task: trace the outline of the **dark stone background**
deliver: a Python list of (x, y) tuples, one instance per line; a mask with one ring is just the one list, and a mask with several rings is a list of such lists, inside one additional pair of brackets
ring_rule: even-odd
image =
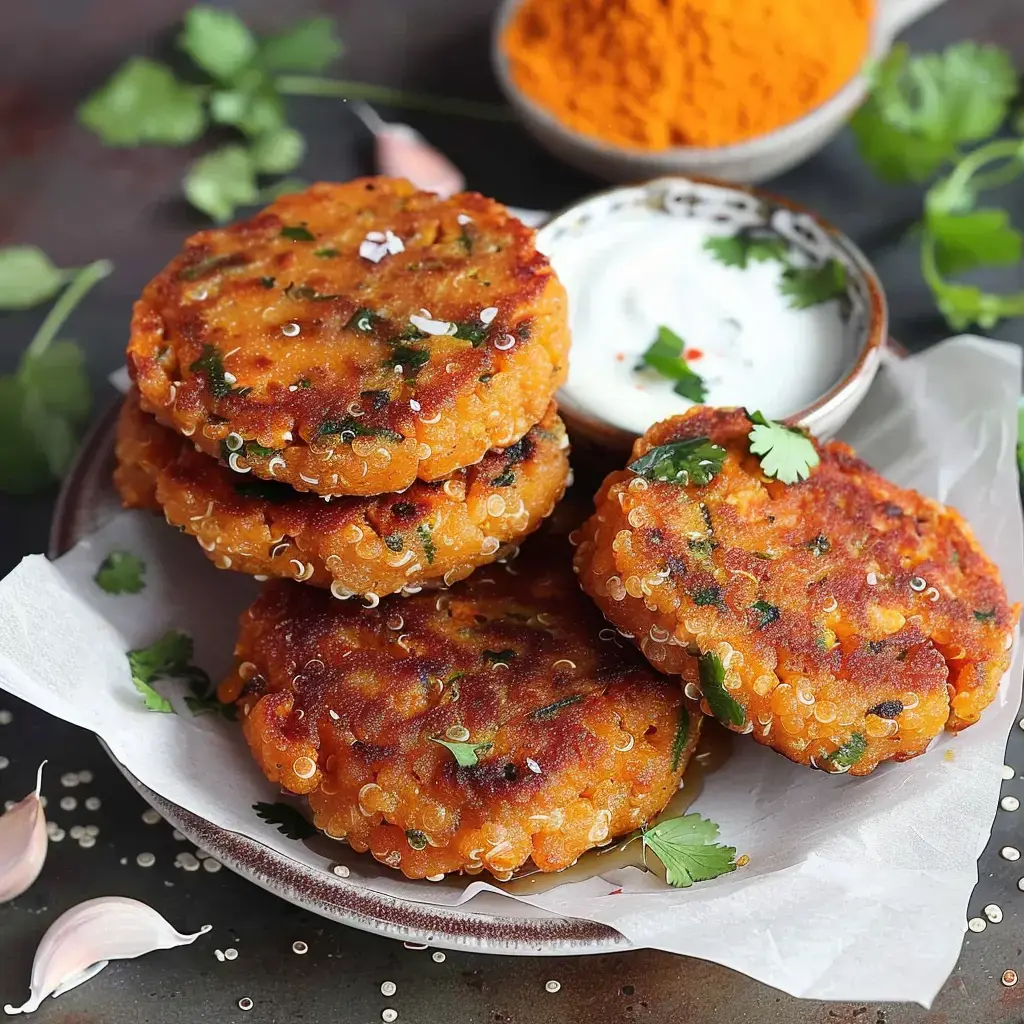
[[(24, 1000), (34, 946), (51, 920), (78, 900), (105, 894), (129, 895), (151, 902), (184, 931), (212, 921), (215, 933), (190, 947), (113, 965), (87, 985), (43, 1006), (34, 1017), (41, 1023), (236, 1021), (374, 1021), (386, 1005), (399, 1009), (400, 1021), (605, 1023), (653, 1018), (679, 1024), (841, 1024), (1020, 1024), (1024, 1019), (1024, 984), (1003, 989), (998, 978), (1010, 966), (1024, 974), (1022, 918), (1016, 880), (1024, 870), (997, 857), (999, 846), (1020, 841), (1019, 816), (1000, 812), (970, 912), (994, 900), (1004, 908), (1004, 921), (968, 938), (960, 964), (933, 1008), (798, 1002), (722, 968), (654, 952), (557, 959), (492, 957), (450, 952), (442, 965), (397, 943), (346, 929), (286, 904), (229, 872), (187, 874), (170, 868), (175, 854), (189, 847), (173, 841), (168, 826), (141, 823), (142, 803), (90, 736), (3, 695), (15, 721), (0, 727), (0, 753), (12, 762), (0, 775), (0, 799), (19, 798), (30, 789), (37, 761), (48, 756), (50, 814), (63, 824), (93, 819), (102, 829), (96, 847), (85, 851), (69, 839), (53, 845), (42, 877), (26, 895), (0, 909), (0, 1003)], [(73, 122), (74, 105), (131, 54), (165, 52), (187, 0), (37, 0), (5, 4), (0, 26), (0, 242), (38, 243), (64, 267), (108, 256), (118, 268), (74, 315), (67, 331), (87, 349), (99, 413), (114, 398), (104, 378), (120, 363), (133, 299), (189, 232), (205, 224), (180, 198), (179, 181), (191, 150), (106, 150)], [(336, 0), (332, 2), (245, 0), (229, 4), (258, 30), (269, 31), (311, 12), (332, 13), (349, 48), (336, 73), (352, 78), (475, 98), (498, 98), (487, 60), (492, 0)], [(915, 351), (948, 334), (917, 271), (915, 244), (904, 235), (920, 209), (920, 190), (882, 186), (866, 171), (845, 134), (813, 160), (769, 186), (818, 209), (854, 237), (875, 262), (890, 297), (893, 336)], [(543, 154), (518, 127), (402, 114), (465, 170), (470, 186), (514, 205), (555, 209), (597, 187)], [(310, 140), (303, 176), (340, 180), (372, 170), (369, 136), (337, 100), (292, 100), (290, 114)], [(1020, 0), (952, 0), (906, 34), (916, 49), (930, 49), (964, 37), (1002, 44), (1024, 65), (1024, 6)], [(54, 493), (30, 499), (0, 499), (0, 571), (8, 571), (24, 553), (45, 550)], [(0, 318), (0, 372), (10, 370), (43, 314), (40, 310)], [(92, 814), (59, 812), (54, 805), (63, 794), (101, 796), (104, 807)], [(62, 791), (60, 773), (87, 768), (96, 774), (92, 785)], [(1024, 768), (1024, 736), (1013, 730), (1007, 760)], [(1001, 325), (996, 336), (1024, 343), (1024, 322)], [(236, 941), (240, 955), (234, 962), (218, 963), (211, 952)], [(142, 849), (157, 854), (156, 867), (140, 869), (133, 860)], [(383, 980), (397, 982), (398, 994), (385, 999), (378, 990)], [(1024, 191), (1018, 188), (1014, 204), (1018, 223), (1024, 222)], [(543, 983), (552, 977), (563, 984), (558, 995), (546, 994)], [(311, 947), (304, 958), (290, 952), (296, 938)], [(249, 1015), (236, 1008), (243, 995), (256, 1002)], [(1016, 779), (1003, 789), (1024, 796)]]

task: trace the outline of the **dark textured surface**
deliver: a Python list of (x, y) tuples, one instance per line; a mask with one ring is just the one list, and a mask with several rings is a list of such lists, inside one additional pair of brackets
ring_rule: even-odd
[[(186, 874), (171, 867), (175, 853), (190, 848), (173, 840), (168, 826), (142, 824), (143, 804), (90, 736), (4, 697), (15, 721), (0, 727), (0, 753), (13, 763), (0, 774), (0, 799), (18, 798), (28, 791), (38, 758), (49, 757), (50, 814), (63, 826), (93, 821), (102, 828), (95, 848), (87, 850), (68, 840), (53, 845), (42, 877), (26, 896), (0, 909), (0, 1004), (24, 999), (34, 945), (55, 916), (82, 898), (114, 893), (146, 899), (185, 930), (209, 921), (216, 930), (193, 946), (113, 965), (85, 986), (43, 1006), (33, 1020), (66, 1023), (228, 1021), (373, 1021), (387, 1005), (398, 1009), (400, 1021), (503, 1022), (670, 1020), (677, 1024), (781, 1022), (788, 1024), (1020, 1024), (1024, 1019), (1024, 984), (1004, 990), (998, 976), (1010, 966), (1024, 974), (1021, 895), (1014, 884), (1024, 869), (997, 857), (1000, 846), (1020, 840), (1020, 814), (1000, 812), (970, 911), (994, 901), (1003, 906), (1004, 921), (968, 939), (961, 963), (930, 1012), (914, 1007), (797, 1002), (719, 967), (652, 952), (547, 960), (448, 953), (444, 964), (394, 942), (352, 931), (298, 910), (227, 872)], [(179, 199), (178, 181), (190, 154), (180, 150), (107, 151), (72, 122), (73, 105), (130, 54), (166, 47), (185, 0), (38, 0), (6, 9), (0, 36), (0, 240), (39, 243), (66, 267), (106, 255), (118, 268), (73, 318), (68, 332), (86, 347), (100, 407), (111, 397), (103, 379), (121, 360), (132, 298), (175, 251), (183, 235), (203, 224)], [(490, 3), (485, 0), (344, 0), (282, 4), (253, 0), (233, 4), (251, 24), (267, 30), (313, 10), (334, 13), (349, 49), (341, 68), (350, 77), (481, 98), (495, 95), (486, 57)], [(818, 209), (854, 236), (875, 262), (889, 293), (895, 336), (918, 350), (946, 334), (916, 271), (915, 245), (902, 239), (920, 204), (917, 190), (884, 187), (870, 179), (845, 135), (814, 160), (769, 186)], [(596, 183), (554, 164), (515, 127), (402, 115), (455, 158), (472, 186), (512, 204), (551, 209), (581, 196)], [(304, 176), (341, 180), (371, 169), (368, 136), (337, 101), (303, 100), (291, 104), (293, 119), (310, 137)], [(968, 37), (1009, 46), (1024, 66), (1024, 25), (1019, 0), (952, 0), (907, 35), (921, 49)], [(53, 494), (0, 504), (0, 570), (7, 571), (24, 552), (44, 550)], [(43, 313), (39, 311), (0, 319), (0, 370), (9, 370)], [(56, 800), (64, 794), (100, 796), (104, 805), (95, 812), (56, 810)], [(96, 776), (90, 786), (61, 790), (60, 773), (89, 768)], [(1015, 728), (1006, 760), (1024, 769), (1024, 737)], [(1001, 326), (997, 336), (1024, 342), (1024, 321)], [(238, 942), (239, 959), (220, 964), (211, 951)], [(136, 867), (135, 855), (148, 849), (158, 857), (154, 868)], [(311, 947), (304, 958), (290, 952), (296, 938)], [(1003, 790), (1024, 797), (1024, 782), (1014, 779)], [(380, 996), (384, 979), (398, 984), (395, 997)], [(256, 1003), (248, 1015), (236, 1008), (243, 995)], [(562, 982), (558, 995), (544, 992), (547, 978)], [(1024, 220), (1024, 202), (1017, 198), (1017, 221)]]

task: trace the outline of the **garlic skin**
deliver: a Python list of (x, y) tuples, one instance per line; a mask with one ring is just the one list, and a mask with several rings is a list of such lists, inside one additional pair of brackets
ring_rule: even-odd
[(0, 904), (10, 901), (25, 892), (35, 881), (42, 869), (47, 854), (48, 842), (45, 817), (40, 800), (41, 778), (45, 761), (38, 766), (35, 790), (0, 817)]
[(22, 1006), (4, 1005), (6, 1014), (27, 1013), (37, 1009), (48, 995), (60, 995), (98, 974), (110, 960), (133, 958), (154, 950), (190, 944), (212, 928), (205, 924), (197, 933), (180, 934), (155, 910), (142, 902), (124, 897), (110, 896), (88, 900), (68, 910), (53, 923), (44, 935), (34, 956), (28, 1000)]

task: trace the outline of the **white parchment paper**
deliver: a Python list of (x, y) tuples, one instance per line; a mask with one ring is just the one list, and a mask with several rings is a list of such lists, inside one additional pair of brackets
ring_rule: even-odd
[[(815, 774), (752, 742), (737, 742), (726, 766), (708, 777), (695, 809), (719, 822), (723, 839), (751, 858), (743, 869), (687, 890), (674, 890), (635, 868), (620, 868), (525, 899), (540, 909), (608, 924), (637, 944), (714, 960), (798, 996), (830, 999), (931, 1001), (956, 962), (964, 930), (966, 906), (996, 807), (1005, 740), (1020, 700), (1022, 659), (1019, 647), (1013, 666), (983, 721), (957, 737), (942, 736), (925, 755), (905, 764), (884, 766), (865, 779)], [(169, 628), (183, 629), (195, 637), (198, 661), (217, 679), (229, 665), (237, 617), (257, 592), (253, 580), (211, 568), (192, 539), (179, 535), (154, 515), (122, 514), (55, 563), (31, 555), (0, 584), (0, 686), (46, 711), (100, 734), (120, 761), (147, 786), (216, 824), (247, 835), (325, 872), (337, 860), (350, 865), (352, 883), (419, 902), (455, 905), (497, 888), (481, 881), (412, 882), (335, 842), (293, 842), (254, 817), (252, 803), (279, 798), (250, 759), (237, 727), (212, 716), (177, 715), (147, 713), (132, 686), (124, 651), (148, 644)], [(960, 508), (999, 567), (1012, 600), (1024, 597), (1024, 546), (1015, 459), (1021, 352), (1010, 346), (964, 336), (904, 362), (889, 361), (842, 436), (890, 478)], [(138, 596), (108, 596), (91, 581), (98, 563), (114, 548), (141, 553), (148, 565), (146, 589)]]

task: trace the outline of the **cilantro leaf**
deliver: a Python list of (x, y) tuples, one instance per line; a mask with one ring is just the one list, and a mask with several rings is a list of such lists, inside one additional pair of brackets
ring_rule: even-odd
[(34, 246), (24, 245), (15, 245), (0, 248), (0, 310), (25, 310), (54, 297), (76, 272), (62, 270), (55, 266), (42, 250)]
[(1018, 423), (1017, 460), (1019, 473), (1024, 477), (1024, 396), (1019, 400), (1018, 411)]
[(530, 717), (536, 720), (547, 720), (553, 718), (558, 712), (567, 707), (572, 706), (585, 700), (586, 694), (580, 693), (556, 701), (551, 704), (532, 712)]
[(316, 237), (314, 233), (309, 230), (305, 223), (295, 225), (286, 225), (281, 228), (280, 235), (293, 241), (311, 242), (316, 241)]
[(272, 81), (257, 71), (252, 79), (241, 86), (215, 91), (210, 98), (210, 116), (214, 123), (232, 125), (249, 137), (258, 137), (264, 133), (273, 131), (285, 125), (285, 107)]
[(405, 345), (396, 345), (392, 350), (390, 357), (386, 360), (385, 365), (394, 368), (400, 366), (407, 377), (415, 376), (419, 369), (430, 360), (430, 351), (413, 348)]
[(91, 95), (78, 109), (78, 119), (83, 126), (95, 133), (109, 146), (132, 146), (151, 144), (176, 146), (190, 143), (201, 137), (206, 125), (201, 88), (179, 81), (168, 66), (142, 57), (133, 57), (122, 66), (105, 85)]
[(641, 356), (641, 364), (638, 369), (648, 366), (667, 379), (676, 381), (674, 392), (699, 404), (705, 400), (707, 391), (703, 378), (693, 370), (684, 357), (684, 340), (666, 326), (662, 325), (658, 327), (655, 339)]
[(198, 3), (186, 12), (184, 20), (184, 27), (178, 41), (180, 46), (199, 67), (216, 79), (229, 82), (255, 57), (257, 45), (255, 38), (243, 22), (235, 14)]
[(144, 577), (146, 567), (144, 561), (138, 556), (130, 552), (122, 551), (111, 551), (100, 565), (94, 577), (96, 584), (109, 595), (138, 594), (145, 586)]
[(982, 623), (995, 621), (996, 617), (996, 613), (994, 609), (988, 610), (974, 610), (973, 615), (975, 620)]
[(751, 454), (761, 456), (760, 465), (765, 476), (776, 478), (786, 484), (794, 484), (808, 477), (811, 469), (819, 464), (820, 459), (812, 441), (801, 430), (765, 418), (759, 411), (750, 416), (753, 426), (748, 436)]
[(682, 486), (690, 485), (705, 486), (720, 471), (726, 456), (725, 449), (710, 442), (709, 438), (703, 436), (654, 447), (627, 466), (630, 471), (649, 480), (672, 483)]
[(847, 291), (847, 273), (845, 265), (836, 259), (830, 259), (820, 266), (801, 268), (789, 266), (783, 273), (779, 288), (781, 294), (789, 299), (790, 309), (805, 309), (832, 300), (845, 298)]
[(907, 45), (897, 45), (873, 70), (870, 97), (850, 122), (863, 157), (883, 179), (895, 182), (924, 181), (955, 155), (959, 146), (988, 137), (1000, 127), (1018, 90), (1017, 77), (1008, 53), (998, 48), (964, 41), (941, 52), (911, 57)]
[(184, 188), (187, 199), (195, 207), (219, 223), (225, 222), (233, 216), (237, 207), (257, 203), (260, 197), (252, 154), (244, 146), (237, 144), (228, 144), (201, 157), (190, 166), (184, 180)]
[(260, 47), (259, 58), (261, 65), (273, 71), (321, 72), (340, 55), (343, 48), (335, 33), (334, 20), (328, 17), (312, 17), (298, 22), (282, 32), (263, 41)]
[(785, 262), (788, 252), (788, 243), (779, 235), (755, 234), (748, 230), (742, 230), (733, 236), (713, 236), (705, 239), (702, 247), (724, 266), (746, 269), (750, 262), (765, 262), (769, 260)]
[(458, 765), (462, 767), (472, 767), (477, 765), (479, 761), (479, 754), (488, 752), (494, 745), (490, 742), (481, 743), (455, 742), (436, 737), (430, 737), (430, 740), (446, 748), (453, 754)]
[(201, 356), (189, 365), (189, 372), (205, 374), (208, 389), (213, 396), (218, 398), (227, 396), (232, 392), (232, 386), (227, 382), (222, 357), (218, 348), (210, 344), (203, 344)]
[(399, 442), (403, 440), (402, 435), (387, 428), (367, 426), (354, 417), (339, 421), (333, 420), (326, 420), (321, 423), (316, 432), (316, 438), (337, 435), (343, 443), (349, 443), (357, 436), (371, 437), (380, 437), (388, 441)]
[(189, 664), (193, 653), (193, 643), (189, 635), (173, 630), (166, 633), (149, 647), (127, 651), (127, 656), (133, 684), (142, 696), (147, 709), (164, 713), (174, 713), (170, 702), (155, 691), (151, 684), (158, 679), (189, 675), (194, 668)]
[(264, 174), (283, 174), (292, 171), (301, 161), (305, 153), (305, 141), (301, 133), (295, 129), (285, 126), (265, 131), (256, 137), (251, 152), (252, 160), (258, 172)]
[(856, 764), (865, 754), (867, 747), (866, 738), (859, 733), (853, 733), (848, 741), (847, 741), (834, 751), (826, 755), (823, 759), (840, 768), (849, 768)]
[(780, 616), (780, 611), (778, 607), (762, 600), (757, 600), (750, 607), (757, 617), (758, 621), (758, 628), (762, 629), (778, 620)]
[(681, 703), (679, 723), (673, 740), (671, 770), (675, 773), (678, 769), (682, 754), (686, 746), (689, 733), (689, 714), (685, 704)]
[(303, 816), (299, 810), (289, 804), (281, 802), (257, 802), (251, 806), (260, 819), (269, 824), (277, 827), (278, 831), (289, 839), (298, 840), (309, 838), (317, 834), (317, 828)]
[(982, 266), (1014, 265), (1020, 262), (1024, 253), (1024, 235), (1010, 224), (1008, 212), (1000, 209), (984, 209), (966, 213), (939, 213), (928, 211), (925, 225), (935, 245), (935, 260), (939, 272), (944, 275), (958, 274)]
[(709, 880), (736, 869), (735, 848), (716, 843), (719, 832), (718, 825), (695, 812), (684, 816), (666, 820), (642, 832), (640, 837), (645, 850), (649, 849), (665, 865), (667, 882), (674, 887), (688, 887), (696, 882)]
[(710, 651), (701, 655), (698, 661), (698, 672), (702, 694), (715, 717), (725, 725), (731, 725), (737, 728), (743, 727), (746, 721), (746, 712), (725, 687), (725, 671), (723, 663), (716, 653)]
[(428, 564), (433, 564), (436, 552), (436, 546), (432, 537), (430, 528), (426, 523), (422, 523), (416, 527), (416, 534), (420, 541)]

